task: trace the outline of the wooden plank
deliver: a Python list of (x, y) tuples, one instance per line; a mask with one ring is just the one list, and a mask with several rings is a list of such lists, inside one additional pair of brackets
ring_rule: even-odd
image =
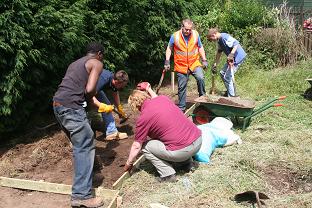
[(174, 84), (175, 86), (175, 72), (171, 72), (171, 80), (172, 92), (174, 92), (175, 88)]
[(197, 103), (193, 104), (190, 108), (188, 108), (184, 114), (188, 117), (190, 116), (190, 115), (197, 106), (199, 106), (199, 103)]
[(36, 181), (21, 179), (2, 177), (0, 177), (0, 186), (23, 189), (30, 190), (45, 192), (55, 193), (60, 194), (71, 194), (71, 185), (59, 184), (46, 182), (40, 181)]
[(312, 53), (312, 32), (307, 33), (310, 35), (308, 35), (308, 39), (309, 45), (308, 46), (308, 50), (310, 53), (311, 55)]
[[(121, 188), (121, 187), (123, 183), (126, 179), (130, 178), (131, 174), (127, 171), (128, 172), (123, 173), (123, 175), (112, 185), (113, 189), (117, 189)], [(141, 155), (135, 162), (133, 165), (132, 171), (130, 172), (132, 172), (136, 169), (138, 169), (140, 164), (144, 161), (145, 161), (145, 159), (144, 155)]]
[[(52, 193), (70, 195), (71, 193), (72, 186), (70, 185), (60, 184), (41, 181), (37, 181), (21, 179), (2, 177), (0, 177), (0, 186), (29, 190)], [(110, 199), (111, 200), (117, 194), (116, 190), (105, 189), (101, 187), (94, 189), (91, 190), (95, 193), (95, 195)]]
[(304, 31), (304, 46), (306, 49), (308, 53), (312, 54), (312, 31)]
[(119, 196), (119, 191), (117, 191), (114, 197), (113, 198), (113, 199), (110, 204), (109, 204), (107, 208), (118, 208), (120, 205), (119, 206), (117, 202), (119, 201), (117, 201)]

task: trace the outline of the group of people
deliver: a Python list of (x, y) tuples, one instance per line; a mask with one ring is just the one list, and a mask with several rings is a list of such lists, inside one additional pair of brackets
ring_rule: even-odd
[[(164, 67), (166, 71), (170, 69), (170, 58), (173, 51), (174, 55), (174, 70), (177, 74), (178, 80), (178, 92), (179, 102), (177, 107), (167, 96), (162, 95), (158, 96), (152, 89), (148, 82), (142, 82), (137, 85), (137, 89), (132, 92), (128, 100), (129, 105), (133, 110), (141, 112), (136, 122), (134, 142), (131, 147), (129, 155), (124, 167), (124, 171), (129, 171), (138, 154), (142, 151), (144, 155), (155, 167), (160, 176), (156, 179), (160, 182), (171, 182), (176, 180), (176, 168), (189, 171), (195, 167), (192, 158), (202, 146), (202, 131), (182, 113), (186, 110), (186, 92), (189, 75), (194, 76), (197, 82), (199, 96), (205, 95), (204, 70), (208, 65), (204, 48), (198, 33), (193, 27), (193, 23), (189, 18), (182, 21), (181, 29), (172, 34), (167, 48)], [(70, 64), (62, 81), (53, 98), (53, 106), (55, 117), (70, 140), (73, 148), (74, 172), (71, 200), (72, 207), (99, 207), (103, 205), (103, 201), (99, 198), (93, 196), (91, 191), (92, 185), (92, 176), (95, 152), (94, 134), (87, 117), (86, 106), (95, 106), (105, 122), (107, 140), (113, 140), (126, 139), (128, 135), (117, 130), (112, 111), (116, 111), (122, 119), (127, 117), (121, 104), (118, 91), (126, 86), (129, 80), (128, 74), (122, 70), (113, 73), (103, 68), (103, 59), (104, 47), (99, 43), (92, 43), (87, 46), (86, 55)], [(209, 41), (218, 41), (218, 48), (215, 61), (212, 68), (215, 72), (222, 51), (225, 53), (228, 61), (220, 72), (221, 77), (227, 89), (227, 96), (236, 96), (233, 80), (234, 74), (245, 59), (246, 54), (237, 40), (225, 33), (219, 33), (217, 29), (209, 29), (207, 37)], [(112, 106), (106, 94), (108, 90), (112, 91), (114, 101)]]
[[(201, 96), (206, 94), (203, 69), (206, 69), (208, 65), (204, 48), (199, 35), (197, 31), (193, 29), (194, 25), (190, 19), (182, 20), (181, 29), (171, 35), (168, 46), (166, 50), (166, 57), (164, 67), (165, 71), (170, 69), (170, 58), (173, 50), (174, 54), (174, 71), (176, 72), (178, 80), (178, 95), (179, 101), (178, 105), (181, 110), (185, 112), (186, 104), (186, 95), (187, 83), (190, 75), (194, 76), (197, 82), (198, 94)], [(238, 41), (230, 35), (226, 33), (220, 33), (215, 27), (208, 30), (207, 39), (210, 41), (216, 41), (218, 45), (214, 63), (212, 65), (212, 73), (216, 73), (217, 66), (220, 60), (222, 52), (227, 56), (227, 61), (220, 72), (221, 79), (222, 79), (226, 88), (226, 96), (233, 97), (237, 95), (235, 90), (234, 75), (245, 59), (246, 53)]]

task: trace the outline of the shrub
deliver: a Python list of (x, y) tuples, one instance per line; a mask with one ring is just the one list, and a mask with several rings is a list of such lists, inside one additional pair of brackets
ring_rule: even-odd
[(31, 0), (19, 0), (13, 1), (3, 0), (0, 5), (0, 132), (12, 131), (24, 125), (31, 114), (39, 113), (50, 108), (51, 99), (66, 70), (69, 63), (83, 55), (83, 50), (87, 42), (94, 41), (101, 41), (105, 47), (104, 58), (105, 67), (114, 70), (124, 68), (134, 80), (148, 79), (152, 81), (156, 74), (158, 79), (165, 55), (165, 50), (170, 34), (179, 28), (181, 19), (189, 16), (187, 11), (196, 12), (199, 1), (186, 2), (181, 0), (175, 1), (162, 0), (150, 1), (127, 0), (123, 1), (99, 0), (80, 0), (76, 1), (48, 0), (37, 1)]
[(292, 64), (299, 60), (309, 57), (303, 44), (303, 36), (302, 32), (295, 27), (295, 23), (293, 18), (290, 14), (290, 7), (289, 9), (285, 3), (278, 8), (273, 8), (271, 12), (272, 16), (275, 18), (275, 22), (274, 27), (268, 28), (263, 28), (257, 33), (252, 37), (250, 44), (254, 44), (254, 50), (258, 50), (261, 54), (258, 58), (257, 63), (261, 63), (266, 65), (273, 62), (272, 66), (266, 69), (270, 69), (276, 66), (285, 66), (289, 64)]

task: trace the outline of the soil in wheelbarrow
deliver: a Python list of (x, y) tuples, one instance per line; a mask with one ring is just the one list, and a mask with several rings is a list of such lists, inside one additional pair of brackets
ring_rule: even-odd
[(255, 102), (251, 100), (241, 99), (238, 97), (224, 97), (209, 95), (207, 96), (202, 96), (200, 97), (195, 99), (196, 102), (205, 103), (210, 103), (219, 104), (221, 105), (232, 106), (240, 108), (254, 108), (255, 106)]

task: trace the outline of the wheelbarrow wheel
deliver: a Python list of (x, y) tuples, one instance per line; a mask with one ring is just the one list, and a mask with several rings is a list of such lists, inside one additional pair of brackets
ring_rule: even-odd
[(205, 107), (200, 105), (194, 109), (192, 119), (194, 124), (195, 123), (197, 125), (205, 124), (210, 122), (211, 121), (216, 117), (210, 110)]

